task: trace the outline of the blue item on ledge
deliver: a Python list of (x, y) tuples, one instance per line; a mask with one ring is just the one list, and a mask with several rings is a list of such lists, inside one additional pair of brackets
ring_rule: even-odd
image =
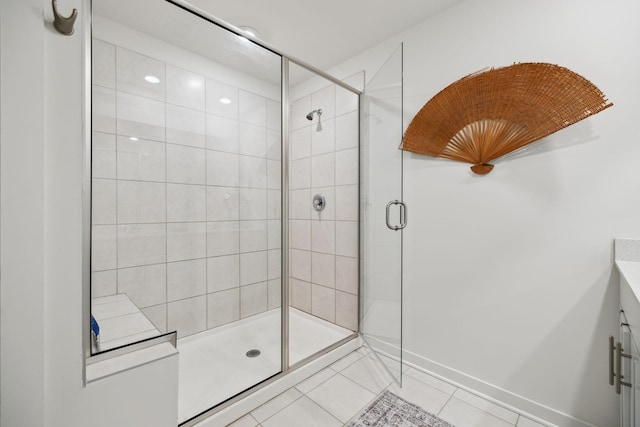
[(99, 342), (100, 328), (98, 323), (92, 314), (91, 316), (91, 331), (93, 334), (96, 342)]

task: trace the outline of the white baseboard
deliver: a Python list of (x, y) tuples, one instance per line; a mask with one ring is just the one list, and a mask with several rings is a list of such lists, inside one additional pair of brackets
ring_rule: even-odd
[[(525, 397), (484, 381), (405, 349), (403, 353), (403, 363), (478, 396), (522, 415), (546, 426), (553, 427), (559, 426), (566, 427), (598, 427), (595, 425)], [(398, 359), (392, 355), (399, 353), (399, 348), (375, 339), (375, 348), (382, 352), (389, 358)]]

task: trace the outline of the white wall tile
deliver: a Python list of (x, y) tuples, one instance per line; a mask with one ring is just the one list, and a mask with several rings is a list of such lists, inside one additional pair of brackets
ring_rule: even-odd
[(313, 252), (329, 253), (327, 254), (335, 253), (336, 245), (335, 240), (335, 226), (333, 221), (311, 221), (311, 225), (312, 233), (311, 235), (312, 247)]
[(268, 280), (268, 309), (270, 310), (281, 306), (281, 281), (280, 279)]
[(266, 160), (267, 170), (267, 189), (273, 189), (280, 190), (281, 186), (281, 162), (278, 160)]
[(167, 309), (166, 304), (162, 304), (156, 306), (148, 307), (141, 310), (142, 312), (152, 323), (161, 333), (167, 333)]
[(335, 184), (336, 164), (335, 158), (339, 153), (330, 153), (312, 157), (311, 162), (311, 187), (321, 187), (332, 186)]
[(239, 156), (239, 186), (247, 188), (267, 188), (267, 172), (266, 165), (267, 167), (266, 159), (247, 156), (241, 155), (243, 156)]
[(117, 215), (119, 224), (154, 223), (166, 222), (166, 206), (165, 197), (166, 187), (164, 183), (119, 180), (117, 186)]
[(311, 252), (307, 251), (300, 250), (294, 249), (290, 249), (290, 273), (291, 277), (304, 281), (311, 282)]
[(117, 95), (117, 133), (120, 135), (131, 136), (139, 138), (160, 141), (165, 141), (165, 103), (147, 98), (118, 91)]
[(233, 254), (237, 254), (239, 251), (239, 225), (238, 221), (228, 221), (224, 222), (207, 222), (207, 256), (209, 257)]
[(242, 286), (255, 283), (263, 282), (267, 281), (267, 264), (268, 262), (267, 251), (262, 251), (260, 252), (246, 253), (240, 255), (240, 285)]
[(282, 127), (281, 118), (282, 114), (282, 106), (280, 102), (269, 99), (267, 99), (267, 117), (266, 128), (273, 130), (280, 131)]
[(292, 131), (309, 125), (310, 122), (305, 118), (307, 114), (312, 111), (311, 104), (311, 96), (309, 95), (292, 102), (291, 111), (290, 124)]
[(268, 279), (271, 280), (281, 278), (282, 274), (281, 249), (277, 249), (275, 250), (268, 250)]
[(206, 118), (204, 113), (199, 111), (175, 105), (166, 104), (166, 141), (172, 143), (200, 148), (205, 148), (206, 144)]
[(335, 151), (336, 130), (335, 127), (335, 119), (324, 119), (323, 117), (321, 130), (318, 130), (316, 125), (311, 126), (312, 150), (312, 155), (314, 156)]
[(311, 191), (308, 189), (302, 189), (298, 190), (290, 190), (290, 200), (289, 204), (290, 218), (293, 219), (310, 219), (311, 217), (312, 204)]
[(281, 194), (280, 190), (267, 190), (267, 219), (280, 219), (281, 217), (282, 206), (281, 201)]
[(311, 221), (305, 220), (290, 220), (290, 244), (292, 249), (298, 249), (310, 251), (311, 249)]
[(268, 220), (268, 249), (277, 249), (281, 248), (281, 240), (282, 242), (281, 233), (281, 220)]
[(259, 189), (239, 188), (239, 202), (240, 220), (262, 220), (267, 219), (267, 190), (263, 189)]
[(167, 263), (167, 297), (168, 301), (174, 301), (206, 294), (207, 290), (207, 264), (206, 259), (199, 259), (186, 261)]
[(263, 127), (266, 127), (267, 107), (266, 98), (240, 89), (239, 92), (239, 120), (244, 123), (248, 123)]
[(359, 285), (358, 280), (358, 259), (349, 257), (336, 256), (336, 289), (354, 294), (357, 294)]
[(267, 130), (267, 158), (273, 160), (281, 160), (281, 142), (282, 144), (281, 135), (281, 131)]
[(338, 116), (347, 113), (357, 111), (358, 109), (359, 100), (358, 95), (350, 91), (339, 86), (336, 86), (336, 115)]
[(116, 131), (116, 97), (115, 90), (100, 86), (94, 85), (92, 87), (92, 130), (100, 132), (110, 133), (114, 134)]
[(174, 222), (206, 221), (206, 187), (199, 185), (167, 184), (167, 222)]
[(207, 259), (207, 289), (208, 293), (218, 292), (224, 290), (234, 288), (239, 286), (239, 255), (228, 255), (226, 256), (212, 257)]
[(335, 290), (320, 285), (312, 284), (312, 314), (330, 322), (335, 322), (336, 300)]
[(166, 99), (168, 103), (190, 108), (201, 111), (205, 111), (205, 80), (203, 76), (177, 67), (167, 63), (166, 70)]
[[(166, 82), (165, 73), (165, 64), (162, 62), (147, 56), (139, 54), (117, 46), (116, 51), (116, 77), (118, 90), (124, 92), (149, 98), (161, 101), (165, 101), (165, 86)], [(145, 76), (154, 76), (159, 79), (159, 83), (152, 83), (145, 80)]]
[(92, 132), (92, 140), (91, 144), (92, 150), (92, 169), (91, 173), (93, 178), (103, 178), (116, 179), (116, 136), (113, 134), (108, 134), (100, 132)]
[(339, 255), (351, 257), (358, 257), (358, 222), (352, 221), (335, 221), (336, 242), (335, 253)]
[(265, 158), (267, 149), (266, 140), (266, 128), (244, 123), (240, 123), (239, 126), (238, 152), (241, 154), (258, 157)]
[(109, 270), (117, 268), (117, 227), (114, 225), (92, 225), (91, 248), (91, 270), (94, 271)]
[(166, 228), (165, 224), (132, 224), (130, 225), (119, 225), (117, 228), (117, 248), (118, 268), (155, 264), (166, 262)]
[(347, 220), (356, 221), (358, 220), (359, 206), (359, 200), (358, 185), (346, 185), (344, 186), (339, 186), (335, 187), (335, 196), (336, 211), (335, 220)]
[(216, 151), (207, 151), (207, 157), (206, 162), (207, 168), (207, 185), (238, 187), (239, 183), (239, 163), (237, 154), (227, 153)]
[[(330, 85), (318, 91), (314, 92), (311, 96), (311, 110), (321, 109), (323, 110), (322, 119), (326, 119), (335, 117), (335, 104), (336, 100), (335, 93), (335, 84), (330, 84)], [(315, 123), (315, 117), (314, 120)]]
[(117, 270), (108, 270), (104, 271), (91, 272), (91, 298), (96, 298), (117, 294)]
[(303, 159), (295, 160), (290, 162), (290, 189), (300, 189), (311, 188), (311, 158), (305, 158)]
[(120, 268), (118, 271), (118, 293), (125, 293), (139, 308), (143, 308), (165, 303), (166, 301), (166, 264), (156, 264), (130, 268)]
[(335, 321), (338, 325), (354, 331), (358, 331), (358, 298), (356, 295), (339, 291), (336, 291)]
[(235, 187), (207, 187), (207, 221), (216, 221), (239, 220), (239, 189)]
[[(238, 90), (236, 87), (211, 79), (206, 79), (206, 108), (207, 114), (211, 114), (236, 120), (238, 119), (238, 109), (239, 99)], [(225, 98), (231, 102), (225, 104), (219, 101)]]
[(339, 185), (358, 184), (359, 179), (358, 172), (358, 151), (356, 148), (337, 152), (335, 154), (335, 184)]
[(206, 222), (191, 222), (187, 223), (167, 223), (167, 261), (172, 262), (206, 257)]
[(207, 296), (199, 296), (192, 298), (168, 303), (167, 309), (168, 313), (167, 323), (169, 332), (175, 330), (178, 332), (178, 338), (180, 338), (200, 332), (206, 329)]
[(335, 127), (335, 150), (338, 151), (351, 148), (357, 148), (359, 144), (359, 119), (358, 112), (354, 110), (354, 112), (339, 116), (336, 118)]
[(267, 220), (254, 220), (252, 221), (240, 221), (240, 253), (262, 251), (267, 250)]
[(306, 126), (290, 133), (290, 160), (297, 160), (302, 158), (311, 157), (312, 135), (312, 130), (311, 126)]
[(325, 254), (314, 252), (312, 253), (311, 282), (314, 283), (333, 288), (335, 286), (336, 266), (335, 255), (331, 254)]
[(268, 309), (267, 283), (265, 282), (240, 287), (240, 310), (241, 318), (244, 318), (264, 312)]
[(238, 153), (239, 137), (239, 125), (237, 121), (232, 119), (211, 115), (206, 115), (206, 146), (208, 149), (232, 153)]
[(235, 321), (240, 318), (240, 309), (239, 288), (235, 288), (219, 292), (207, 294), (207, 326), (209, 329)]
[(91, 76), (93, 84), (115, 89), (115, 65), (116, 61), (115, 52), (115, 46), (100, 40), (93, 38), (91, 49), (92, 63)]
[(142, 140), (132, 140), (128, 137), (118, 136), (117, 141), (117, 177), (121, 180), (136, 180), (164, 182), (166, 179), (166, 151), (165, 144), (161, 142)]
[(112, 179), (93, 179), (92, 182), (91, 199), (92, 203), (91, 218), (92, 224), (116, 224), (116, 181)]
[(293, 278), (290, 280), (291, 296), (291, 304), (292, 306), (308, 313), (311, 313), (312, 309), (311, 296), (311, 283), (298, 280)]
[(167, 144), (167, 182), (190, 184), (200, 184), (204, 185), (206, 182), (206, 151), (203, 149), (171, 144)]

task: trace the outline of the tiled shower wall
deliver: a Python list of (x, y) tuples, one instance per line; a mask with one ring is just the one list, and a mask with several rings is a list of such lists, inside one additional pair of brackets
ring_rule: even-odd
[[(355, 331), (358, 327), (358, 262), (359, 150), (358, 96), (347, 90), (333, 84), (296, 100), (291, 107), (290, 162), (290, 284), (292, 306), (326, 320)], [(318, 193), (323, 194), (327, 201), (325, 210), (318, 212), (313, 209), (312, 202), (313, 196)], [(310, 122), (305, 116), (314, 109), (322, 109), (319, 129), (317, 116)]]
[[(92, 265), (92, 297), (126, 293), (162, 332), (175, 330), (182, 337), (263, 312), (280, 305), (281, 245), (280, 198), (280, 102), (216, 80), (216, 76), (205, 76), (99, 40), (93, 40)], [(159, 83), (149, 83), (143, 78), (150, 75), (158, 77)]]

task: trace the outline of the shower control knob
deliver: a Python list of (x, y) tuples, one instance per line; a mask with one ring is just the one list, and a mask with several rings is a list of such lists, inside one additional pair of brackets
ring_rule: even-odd
[(325, 209), (326, 205), (326, 199), (324, 195), (320, 194), (316, 194), (313, 199), (313, 206), (316, 211), (321, 211)]

